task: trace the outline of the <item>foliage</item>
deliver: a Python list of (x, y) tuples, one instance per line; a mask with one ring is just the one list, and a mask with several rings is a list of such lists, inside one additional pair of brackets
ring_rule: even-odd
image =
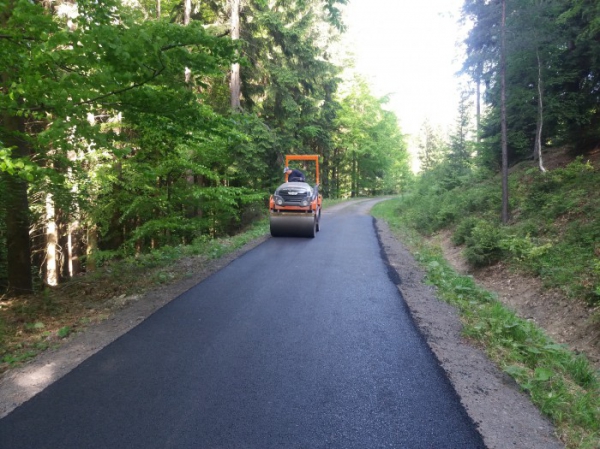
[(387, 98), (377, 99), (372, 95), (366, 82), (358, 77), (352, 81), (340, 102), (341, 106), (337, 120), (337, 126), (340, 131), (335, 142), (336, 152), (334, 163), (338, 172), (334, 188), (334, 197), (346, 196), (350, 197), (391, 193), (396, 193), (406, 186), (409, 179), (408, 154), (404, 138), (399, 129), (396, 116), (383, 108)]
[(478, 220), (470, 230), (465, 239), (465, 247), (464, 255), (466, 260), (473, 266), (488, 266), (498, 261), (502, 257), (501, 246), (501, 231), (497, 223), (493, 223), (483, 220)]
[(420, 163), (420, 169), (423, 171), (429, 171), (435, 169), (442, 161), (445, 155), (446, 149), (440, 131), (434, 128), (427, 119), (423, 124), (420, 132), (418, 145), (419, 149), (418, 155)]
[[(600, 32), (597, 22), (598, 5), (594, 2), (575, 0), (506, 0), (507, 8), (506, 32), (507, 112), (510, 163), (532, 157), (536, 132), (541, 126), (543, 146), (569, 144), (582, 151), (597, 145), (600, 134), (598, 79), (600, 48), (598, 37)], [(481, 131), (482, 138), (481, 155), (491, 167), (499, 161), (498, 142), (500, 131), (500, 85), (499, 78), (500, 56), (500, 1), (465, 0), (463, 8), (464, 19), (474, 24), (465, 42), (467, 54), (462, 68), (474, 81), (485, 84), (485, 101), (488, 107)]]

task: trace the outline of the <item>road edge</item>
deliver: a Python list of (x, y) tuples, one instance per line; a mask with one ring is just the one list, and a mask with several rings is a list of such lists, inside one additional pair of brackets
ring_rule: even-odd
[(518, 448), (539, 449), (564, 449), (564, 445), (557, 439), (554, 427), (539, 411), (513, 380), (490, 361), (483, 351), (468, 344), (461, 334), (462, 326), (457, 310), (436, 297), (434, 288), (423, 283), (425, 275), (409, 251), (394, 235), (384, 220), (374, 219), (376, 232), (389, 270), (395, 273), (389, 277), (397, 286), (413, 317), (414, 321), (448, 377), (468, 414), (477, 426), (488, 449), (511, 449)]
[(88, 326), (82, 331), (72, 335), (56, 349), (49, 349), (22, 366), (6, 372), (0, 379), (0, 420), (16, 408), (36, 395), (74, 369), (87, 359), (134, 328), (158, 310), (224, 267), (267, 240), (271, 236), (265, 235), (249, 242), (235, 251), (217, 259), (213, 259), (199, 265), (193, 276), (132, 297), (124, 298), (123, 303), (130, 304), (117, 311), (104, 321)]

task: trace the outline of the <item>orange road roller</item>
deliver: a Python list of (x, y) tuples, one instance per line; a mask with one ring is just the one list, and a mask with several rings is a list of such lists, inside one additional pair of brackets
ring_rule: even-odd
[[(279, 186), (269, 200), (270, 216), (270, 232), (273, 237), (307, 237), (314, 238), (320, 227), (322, 196), (319, 192), (319, 155), (285, 155), (285, 182)], [(306, 182), (303, 177), (292, 177), (300, 174), (295, 170), (287, 170), (291, 161), (307, 161), (315, 163), (315, 177), (316, 184), (312, 186)]]

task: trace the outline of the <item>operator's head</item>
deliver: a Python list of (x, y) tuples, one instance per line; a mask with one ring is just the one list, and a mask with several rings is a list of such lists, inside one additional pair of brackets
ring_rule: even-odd
[(287, 174), (293, 171), (288, 167), (285, 167), (283, 171), (285, 173), (283, 174)]

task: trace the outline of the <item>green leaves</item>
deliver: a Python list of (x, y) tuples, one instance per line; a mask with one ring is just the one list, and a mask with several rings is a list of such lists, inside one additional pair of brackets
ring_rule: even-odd
[(17, 176), (29, 182), (35, 181), (36, 175), (42, 173), (41, 168), (26, 158), (12, 158), (10, 149), (4, 148), (0, 148), (0, 172), (5, 172), (12, 176)]
[(340, 131), (335, 140), (336, 147), (340, 149), (338, 158), (335, 162), (347, 181), (340, 185), (340, 195), (365, 195), (398, 192), (406, 183), (409, 171), (406, 144), (400, 130), (396, 116), (383, 108), (386, 98), (378, 99), (371, 94), (367, 83), (358, 77), (353, 82), (347, 95), (340, 99), (341, 107), (338, 113), (337, 126)]
[(71, 327), (69, 326), (63, 326), (65, 327), (61, 327), (58, 331), (57, 334), (59, 338), (65, 338), (69, 336), (72, 332), (73, 331)]

